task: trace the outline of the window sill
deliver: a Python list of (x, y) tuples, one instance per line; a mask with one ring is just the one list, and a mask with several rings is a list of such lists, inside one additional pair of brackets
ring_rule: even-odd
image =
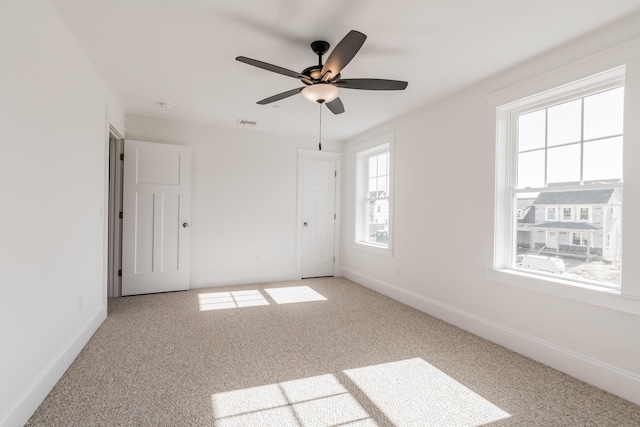
[(618, 291), (560, 279), (551, 277), (545, 277), (514, 270), (501, 270), (485, 269), (484, 276), (486, 280), (527, 290), (554, 296), (574, 301), (636, 315), (640, 315), (640, 299), (635, 297), (622, 294)]
[(393, 250), (390, 248), (368, 243), (360, 242), (355, 242), (354, 249), (360, 250), (371, 253), (389, 257), (393, 257)]

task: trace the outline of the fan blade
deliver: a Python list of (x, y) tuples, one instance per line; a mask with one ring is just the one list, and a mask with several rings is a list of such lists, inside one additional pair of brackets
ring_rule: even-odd
[(257, 104), (261, 105), (265, 105), (297, 94), (305, 87), (301, 87), (299, 88), (293, 89), (273, 96), (269, 97), (257, 102)]
[(337, 77), (341, 71), (353, 58), (357, 53), (365, 41), (367, 36), (355, 30), (351, 30), (336, 46), (330, 54), (321, 71), (325, 81), (329, 79)]
[(341, 88), (368, 90), (404, 90), (407, 86), (409, 82), (403, 81), (365, 78), (361, 79), (355, 78), (357, 79), (343, 79), (332, 82), (334, 85)]
[(337, 115), (345, 112), (344, 106), (342, 102), (339, 97), (332, 101), (325, 104), (329, 109), (331, 112)]
[(300, 78), (304, 76), (297, 72), (264, 62), (242, 56), (237, 56), (236, 60), (256, 67), (287, 76), (295, 78)]

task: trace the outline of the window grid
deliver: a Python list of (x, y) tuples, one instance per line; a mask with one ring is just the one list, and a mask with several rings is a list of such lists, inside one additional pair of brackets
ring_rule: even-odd
[[(363, 224), (364, 228), (363, 236), (366, 242), (382, 246), (388, 246), (389, 199), (389, 175), (390, 157), (388, 148), (370, 154), (365, 157), (365, 187), (364, 208), (366, 218)], [(371, 165), (375, 164), (375, 170)], [(375, 186), (371, 184), (375, 182)]]
[[(549, 150), (559, 148), (579, 145), (580, 149), (580, 169), (578, 185), (584, 185), (584, 146), (586, 143), (602, 141), (623, 137), (623, 133), (619, 133), (609, 134), (594, 138), (584, 139), (584, 128), (585, 124), (584, 115), (585, 110), (584, 106), (586, 97), (587, 98), (625, 87), (620, 84), (604, 88), (600, 90), (581, 94), (579, 97), (564, 99), (560, 102), (549, 104), (543, 107), (537, 107), (513, 112), (511, 116), (514, 131), (512, 137), (518, 140), (519, 125), (518, 120), (522, 116), (544, 110), (544, 146), (535, 148), (520, 150), (518, 146), (515, 151), (515, 157), (516, 171), (519, 166), (519, 155), (527, 153), (544, 152), (544, 168), (543, 185), (540, 187), (521, 187), (517, 182), (519, 177), (515, 176), (515, 185), (512, 186), (511, 190), (516, 193), (536, 191), (542, 188), (548, 188), (549, 184), (548, 180), (549, 172), (548, 168), (549, 164)], [(549, 146), (549, 109), (572, 102), (580, 100), (581, 111), (580, 112), (580, 140)]]
[[(512, 222), (509, 256), (511, 268), (516, 265), (516, 254), (518, 254), (518, 243), (516, 233), (518, 229), (518, 219), (515, 214), (519, 196), (525, 198), (530, 194), (537, 194), (549, 192), (576, 191), (595, 189), (622, 189), (622, 175), (614, 180), (602, 179), (585, 179), (585, 147), (588, 143), (601, 141), (605, 143), (609, 140), (615, 143), (615, 138), (623, 138), (623, 133), (614, 132), (602, 133), (586, 139), (585, 99), (594, 96), (618, 89), (624, 90), (624, 84), (621, 79), (614, 83), (609, 83), (598, 88), (585, 89), (571, 97), (567, 96), (552, 103), (547, 101), (536, 106), (514, 109), (510, 111), (511, 139), (516, 143), (510, 145), (511, 151), (510, 184), (505, 188), (512, 207), (510, 211)], [(556, 106), (576, 101), (580, 99), (579, 130), (579, 140), (552, 145), (549, 141), (549, 110)], [(575, 146), (579, 147), (579, 167), (576, 180), (550, 180), (549, 157), (550, 150)], [(519, 150), (518, 144), (519, 136), (519, 118), (524, 115), (544, 110), (544, 140), (541, 146)], [(543, 156), (543, 169), (542, 186), (525, 186), (518, 183), (521, 154), (531, 153), (540, 152)], [(592, 222), (592, 209), (588, 208), (588, 219), (581, 218), (580, 206), (571, 207), (571, 219), (564, 218), (564, 206), (546, 207), (543, 211), (543, 220), (561, 222)], [(575, 233), (561, 232), (555, 236), (572, 236), (566, 244), (573, 245), (578, 241), (581, 247), (593, 247), (594, 234), (579, 232), (574, 240)], [(574, 279), (576, 280), (616, 289), (620, 288), (619, 278), (617, 283), (594, 282), (590, 280)], [(606, 250), (612, 250), (610, 234), (605, 234), (604, 239), (600, 233), (600, 245)], [(594, 132), (593, 123), (590, 123), (590, 133)], [(545, 233), (545, 244), (549, 234)], [(593, 117), (594, 113), (591, 109), (589, 114)], [(591, 172), (594, 166), (590, 163)], [(553, 242), (559, 247), (560, 243)], [(532, 238), (536, 232), (532, 231)]]

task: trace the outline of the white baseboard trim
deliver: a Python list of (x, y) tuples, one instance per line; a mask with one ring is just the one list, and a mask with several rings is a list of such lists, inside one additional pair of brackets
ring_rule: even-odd
[(640, 375), (616, 367), (516, 330), (410, 291), (398, 287), (350, 269), (342, 268), (343, 276), (348, 279), (405, 304), (509, 349), (630, 401), (640, 405)]
[(107, 316), (107, 308), (104, 307), (88, 320), (85, 324), (42, 370), (22, 394), (17, 397), (12, 405), (0, 420), (0, 427), (7, 427), (22, 426), (27, 422), (72, 363)]

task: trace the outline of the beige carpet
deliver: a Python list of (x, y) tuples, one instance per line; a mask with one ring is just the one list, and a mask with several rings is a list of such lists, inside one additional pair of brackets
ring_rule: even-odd
[(200, 289), (182, 292), (110, 299), (108, 318), (27, 424), (31, 426), (450, 426), (640, 426), (640, 407), (371, 291), (345, 279), (331, 278), (235, 287)]

